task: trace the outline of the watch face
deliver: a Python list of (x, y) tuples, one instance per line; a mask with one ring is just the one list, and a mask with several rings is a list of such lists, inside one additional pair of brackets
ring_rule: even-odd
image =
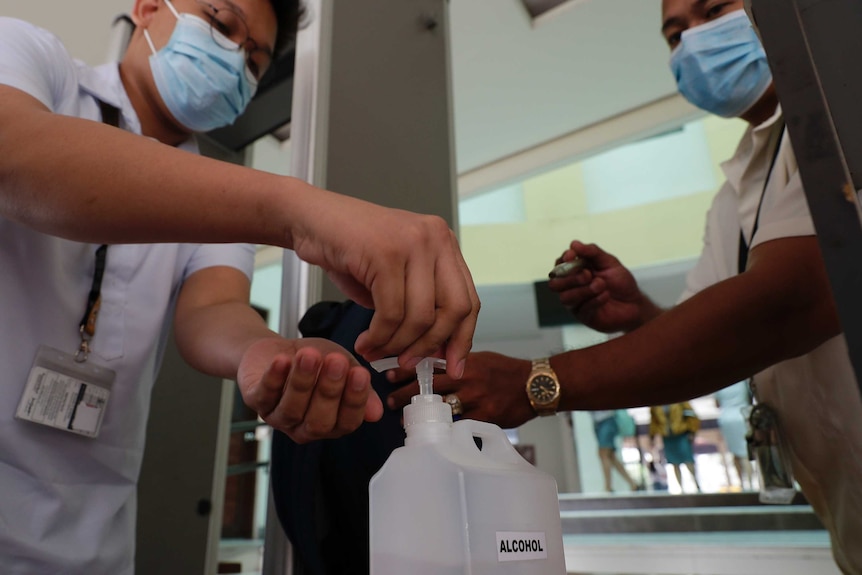
[(530, 381), (529, 390), (536, 403), (541, 404), (551, 403), (557, 396), (558, 388), (556, 381), (552, 377), (543, 374), (539, 374)]

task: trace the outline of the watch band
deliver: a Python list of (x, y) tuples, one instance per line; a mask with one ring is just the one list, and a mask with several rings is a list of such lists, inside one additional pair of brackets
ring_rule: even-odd
[(543, 358), (537, 358), (532, 360), (532, 364), (533, 370), (540, 369), (552, 370), (548, 356)]

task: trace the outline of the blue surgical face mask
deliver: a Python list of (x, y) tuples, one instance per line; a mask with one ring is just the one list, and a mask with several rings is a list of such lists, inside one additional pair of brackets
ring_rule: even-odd
[(680, 92), (689, 102), (706, 111), (724, 117), (738, 117), (751, 108), (764, 94), (772, 82), (772, 77), (763, 48), (746, 13), (742, 9), (707, 23), (682, 32), (680, 43), (671, 54), (670, 65)]
[[(210, 24), (197, 16), (185, 13), (179, 14), (170, 1), (166, 0), (167, 5), (177, 18), (177, 24), (167, 44), (157, 52), (148, 32), (144, 29), (144, 35), (153, 53), (149, 60), (156, 87), (167, 108), (177, 121), (190, 131), (201, 132), (232, 124), (244, 110), (253, 96), (256, 88), (245, 62), (245, 52), (227, 38), (221, 37), (219, 43), (215, 42), (212, 35), (220, 32), (212, 30)], [(224, 47), (220, 44), (237, 46), (235, 51)]]

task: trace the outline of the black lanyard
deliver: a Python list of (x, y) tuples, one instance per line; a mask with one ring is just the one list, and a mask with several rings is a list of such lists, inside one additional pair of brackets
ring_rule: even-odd
[[(779, 133), (774, 143), (773, 155), (768, 169), (759, 201), (755, 219), (750, 238), (753, 240), (759, 224), (759, 219), (763, 202), (764, 196), (780, 151), (781, 143), (785, 129), (785, 125), (782, 119)], [(747, 264), (749, 252), (749, 244), (746, 240), (743, 230), (740, 228), (738, 252), (738, 273), (740, 274), (745, 271)]]
[[(101, 289), (106, 263), (108, 246), (104, 244), (97, 248), (95, 255), (95, 266), (93, 279), (87, 301), (85, 312), (79, 324), (79, 332), (81, 336), (81, 343), (75, 358), (78, 362), (86, 361), (90, 352), (89, 343), (95, 333), (96, 322), (101, 302)], [(116, 107), (97, 99), (101, 110), (103, 123), (118, 128), (120, 112)]]

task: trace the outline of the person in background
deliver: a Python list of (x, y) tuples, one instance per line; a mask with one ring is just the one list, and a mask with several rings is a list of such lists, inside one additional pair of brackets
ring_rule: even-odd
[(616, 410), (598, 410), (590, 412), (593, 422), (598, 445), (598, 454), (602, 468), (605, 492), (613, 493), (612, 482), (612, 468), (626, 481), (632, 491), (638, 491), (639, 487), (617, 456), (616, 440), (620, 435), (616, 417)]
[(652, 457), (648, 460), (647, 465), (648, 472), (653, 491), (668, 492), (668, 476), (664, 464), (661, 460), (657, 460)]
[(749, 458), (746, 436), (747, 427), (742, 409), (751, 406), (751, 396), (747, 381), (740, 381), (730, 386), (717, 390), (713, 395), (719, 411), (718, 424), (728, 450), (733, 458), (733, 464), (738, 476), (741, 490), (753, 489), (752, 472), (751, 462)]
[(357, 338), (356, 350), (368, 360), (397, 354), (405, 367), (434, 352), (447, 356), (451, 375), (460, 377), (471, 342), (480, 303), (453, 233), (442, 219), (389, 209), (316, 188), (301, 181), (197, 156), (194, 134), (230, 124), (244, 111), (265, 74), (294, 37), (300, 8), (297, 0), (135, 0), (131, 14), (136, 27), (122, 61), (94, 68), (74, 60), (55, 35), (21, 20), (0, 17), (0, 318), (8, 343), (0, 348), (3, 382), (0, 386), (0, 562), (3, 574), (132, 574), (134, 567), (136, 487), (143, 455), (150, 394), (171, 326), (180, 352), (190, 366), (219, 377), (236, 379), (245, 402), (269, 424), (300, 442), (341, 436), (382, 415), (380, 399), (370, 391), (370, 375), (347, 350), (325, 339), (286, 340), (270, 330), (248, 303), (255, 243), (291, 248), (305, 261), (321, 266), (346, 294), (375, 312), (368, 329)]
[[(435, 381), (437, 393), (458, 395), (465, 417), (490, 421), (513, 428), (537, 416), (561, 410), (590, 410), (668, 404), (703, 396), (753, 375), (758, 401), (776, 410), (796, 480), (831, 536), (834, 559), (845, 574), (862, 575), (862, 457), (847, 454), (862, 454), (862, 403), (795, 159), (763, 48), (740, 0), (662, 0), (661, 31), (670, 49), (670, 66), (681, 93), (696, 106), (714, 115), (743, 118), (749, 125), (733, 157), (722, 165), (726, 178), (708, 213), (702, 253), (687, 279), (686, 291), (677, 305), (664, 310), (643, 293), (629, 270), (617, 258), (595, 245), (573, 240), (556, 263), (580, 258), (585, 267), (548, 284), (581, 323), (604, 333), (625, 333), (605, 343), (531, 361), (488, 352), (471, 353), (465, 377), (458, 381), (439, 376)], [(404, 406), (417, 388), (413, 385), (395, 391), (387, 398), (391, 406)], [(399, 381), (406, 373), (392, 373), (392, 381)]]
[(697, 492), (701, 491), (697, 475), (693, 447), (695, 434), (700, 428), (700, 421), (689, 402), (683, 402), (666, 405), (650, 407), (651, 420), (649, 433), (653, 446), (652, 452), (656, 452), (655, 437), (661, 437), (664, 454), (664, 458), (654, 457), (660, 461), (664, 459), (673, 466), (674, 473), (681, 490), (685, 492), (681, 467), (686, 467), (694, 482)]

